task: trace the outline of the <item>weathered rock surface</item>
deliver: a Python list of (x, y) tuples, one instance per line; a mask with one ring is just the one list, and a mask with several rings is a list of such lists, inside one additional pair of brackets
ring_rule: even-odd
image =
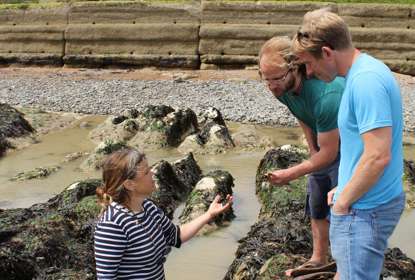
[(178, 205), (186, 200), (200, 178), (202, 174), (201, 170), (194, 158), (192, 154), (188, 154), (186, 157), (171, 164), (166, 161), (161, 161), (154, 166), (153, 166), (152, 170), (154, 174), (155, 182), (157, 189), (152, 195), (151, 198), (166, 214), (171, 219), (173, 218), (173, 214)]
[(25, 120), (22, 113), (7, 104), (0, 103), (0, 157), (5, 153), (7, 149), (13, 147), (7, 138), (14, 138), (24, 136), (34, 132), (34, 130), (27, 120)]
[(202, 120), (199, 124), (200, 130), (197, 134), (194, 134), (187, 137), (178, 148), (179, 151), (183, 153), (192, 152), (203, 154), (207, 153), (211, 153), (215, 154), (224, 152), (229, 149), (235, 147), (234, 143), (220, 111), (214, 107), (210, 107), (201, 116)]
[(406, 193), (406, 204), (407, 208), (415, 208), (415, 162), (411, 161), (404, 160), (404, 172), (405, 170), (404, 177), (404, 189)]
[(34, 170), (20, 172), (10, 179), (12, 181), (22, 181), (40, 178), (44, 178), (47, 177), (53, 173), (57, 172), (60, 168), (60, 166), (50, 166), (48, 167), (37, 167), (33, 169)]
[[(256, 181), (256, 190), (262, 205), (258, 220), (252, 227), (247, 236), (239, 241), (241, 243), (236, 253), (236, 257), (229, 269), (224, 279), (244, 280), (253, 279), (285, 279), (285, 269), (299, 265), (309, 258), (312, 251), (312, 238), (308, 219), (304, 217), (304, 201), (306, 193), (305, 186), (305, 177), (298, 179), (283, 187), (272, 187), (264, 177), (267, 171), (284, 168), (301, 161), (305, 155), (302, 151), (289, 146), (269, 150), (261, 161), (257, 170)], [(405, 256), (399, 249), (395, 248), (387, 252), (382, 275), (391, 279), (415, 279), (415, 261)], [(320, 274), (318, 279), (332, 279), (332, 274)]]
[(93, 222), (99, 211), (95, 198), (95, 189), (102, 183), (98, 180), (87, 180), (71, 185), (60, 194), (52, 198), (48, 202), (41, 204), (36, 204), (29, 208), (23, 209), (16, 209), (0, 210), (0, 274), (3, 279), (58, 279), (51, 276), (58, 274), (65, 279), (70, 275), (76, 275), (81, 279), (94, 279), (93, 235)]
[(103, 162), (107, 156), (113, 152), (127, 147), (128, 146), (125, 142), (121, 141), (115, 141), (107, 139), (99, 144), (95, 149), (93, 153), (91, 153), (85, 161), (81, 164), (80, 168), (84, 170), (97, 170), (101, 168), (103, 163)]
[(128, 143), (128, 145), (148, 151), (154, 150), (165, 147), (176, 147), (189, 135), (198, 132), (197, 116), (191, 109), (180, 109), (174, 110), (171, 106), (161, 105), (155, 106), (149, 105), (140, 112), (134, 109), (125, 110), (122, 114), (110, 117), (102, 124), (90, 133), (90, 138), (96, 142), (108, 140), (115, 141), (123, 141)]
[[(221, 200), (225, 199), (227, 195), (233, 195), (232, 187), (234, 187), (234, 179), (230, 173), (222, 170), (217, 170), (211, 172), (206, 175), (199, 181), (186, 202), (185, 208), (179, 218), (182, 225), (198, 217), (207, 211), (210, 205), (216, 196), (220, 194)], [(218, 216), (211, 222), (203, 227), (198, 233), (200, 235), (206, 234), (216, 230), (220, 227), (228, 225), (235, 216), (232, 209)]]

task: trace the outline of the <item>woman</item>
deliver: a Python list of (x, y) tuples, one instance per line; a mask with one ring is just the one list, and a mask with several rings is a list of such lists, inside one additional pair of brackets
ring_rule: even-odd
[(164, 279), (164, 270), (163, 265), (172, 245), (179, 248), (181, 243), (189, 240), (207, 223), (214, 217), (230, 208), (232, 201), (232, 197), (228, 195), (226, 204), (222, 205), (219, 201), (220, 197), (216, 197), (205, 214), (184, 225), (175, 226), (153, 202), (147, 199), (155, 189), (152, 173), (144, 154), (134, 149), (123, 149), (110, 155), (103, 165), (103, 186), (97, 189), (97, 194), (99, 201), (103, 208), (102, 213), (96, 225), (94, 239), (96, 267), (98, 279)]

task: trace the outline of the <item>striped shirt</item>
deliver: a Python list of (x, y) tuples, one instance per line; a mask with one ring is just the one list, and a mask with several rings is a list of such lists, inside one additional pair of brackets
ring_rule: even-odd
[(138, 279), (143, 280), (164, 279), (164, 270), (163, 265), (167, 255), (171, 251), (171, 246), (180, 247), (181, 244), (179, 227), (174, 225), (154, 203), (149, 200), (144, 200), (143, 205), (144, 212), (134, 213), (120, 204), (113, 202), (107, 208), (96, 224), (94, 236), (94, 243), (97, 277), (99, 279)]

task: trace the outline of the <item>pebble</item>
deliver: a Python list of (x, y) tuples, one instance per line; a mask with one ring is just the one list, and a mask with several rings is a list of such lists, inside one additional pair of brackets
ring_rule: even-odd
[[(165, 104), (177, 108), (189, 107), (197, 114), (212, 106), (220, 110), (225, 120), (262, 124), (276, 126), (296, 126), (297, 122), (284, 105), (280, 104), (260, 81), (252, 80), (191, 80), (186, 77), (179, 77), (180, 82), (173, 80), (106, 80), (92, 79), (72, 80), (62, 75), (48, 75), (44, 77), (26, 77), (0, 78), (0, 102), (7, 103), (14, 106), (35, 106), (45, 110), (94, 114), (116, 114), (130, 108), (141, 110), (147, 105)], [(404, 122), (406, 131), (415, 131), (415, 84), (401, 81), (404, 108)]]

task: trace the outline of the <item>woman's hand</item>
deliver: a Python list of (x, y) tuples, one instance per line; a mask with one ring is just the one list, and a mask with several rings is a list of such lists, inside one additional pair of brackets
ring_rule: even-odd
[(233, 203), (233, 196), (229, 195), (228, 194), (226, 198), (226, 202), (223, 206), (219, 201), (220, 199), (220, 195), (217, 195), (214, 200), (209, 207), (209, 208), (207, 211), (207, 212), (211, 218), (213, 218), (222, 213), (226, 211), (230, 208)]

